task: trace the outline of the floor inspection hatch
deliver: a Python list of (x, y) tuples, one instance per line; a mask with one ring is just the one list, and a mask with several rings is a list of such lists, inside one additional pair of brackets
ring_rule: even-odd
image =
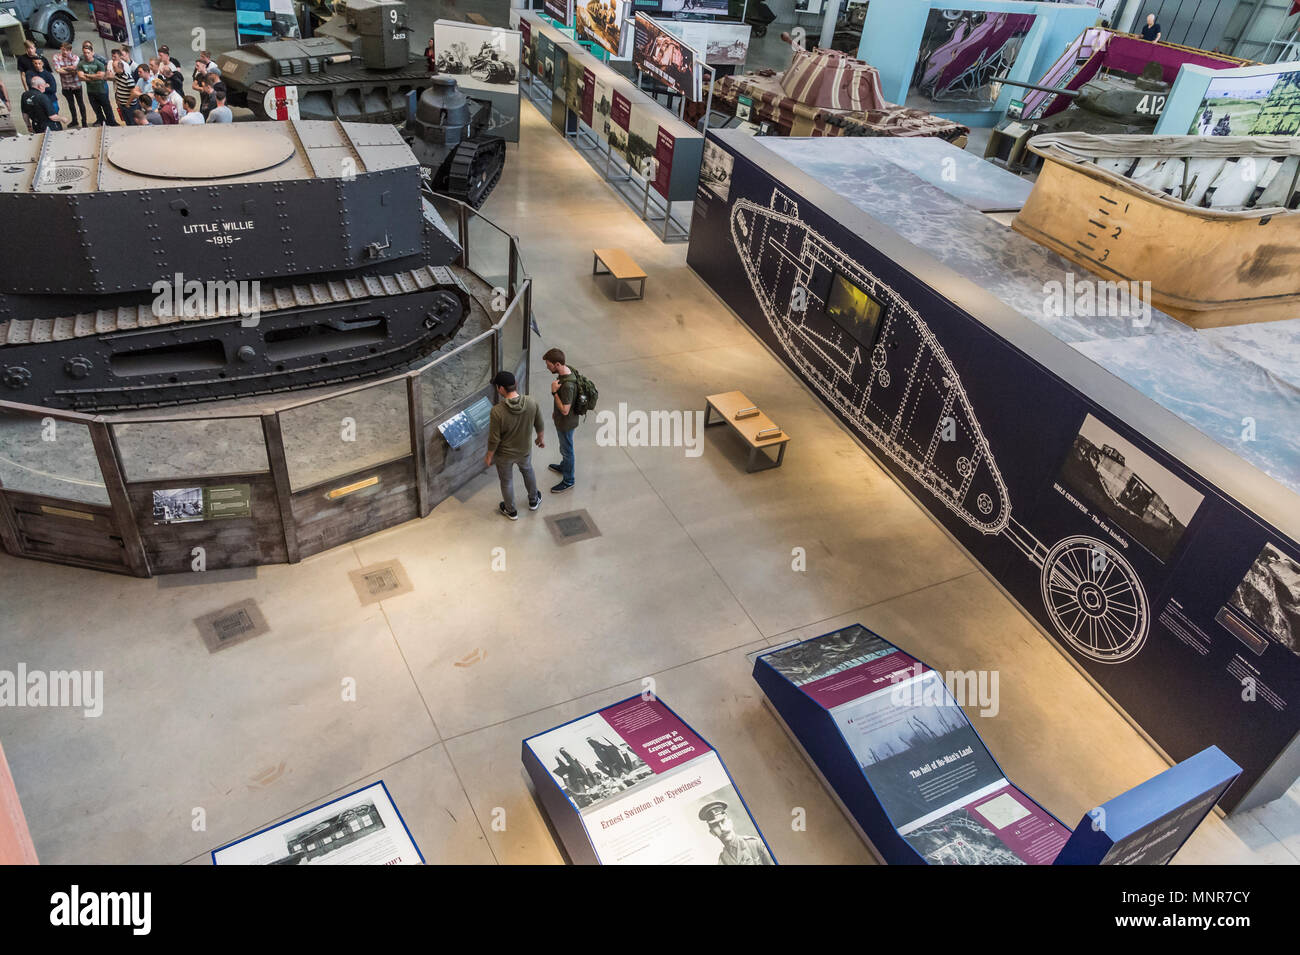
[(546, 522), (558, 544), (563, 545), (600, 536), (602, 535), (587, 510), (583, 509), (546, 517)]

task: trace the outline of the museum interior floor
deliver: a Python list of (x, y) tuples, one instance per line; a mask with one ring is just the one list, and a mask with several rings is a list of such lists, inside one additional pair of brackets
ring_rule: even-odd
[[(577, 432), (578, 486), (512, 523), (498, 516), (496, 476), (483, 473), (427, 517), (292, 565), (139, 580), (0, 556), (0, 668), (103, 670), (104, 715), (54, 709), (0, 709), (0, 735), (43, 863), (207, 863), (210, 849), (382, 778), (428, 861), (439, 863), (557, 863), (563, 860), (529, 791), (519, 759), (522, 738), (641, 691), (648, 677), (659, 696), (717, 748), (781, 863), (869, 863), (871, 856), (760, 698), (746, 653), (858, 621), (941, 670), (997, 670), (1001, 697), (996, 717), (967, 710), (1009, 778), (1071, 826), (1091, 807), (1161, 771), (1166, 763), (715, 298), (685, 265), (685, 244), (664, 245), (525, 101), (522, 141), (483, 212), (521, 237), (543, 339), (534, 346), (534, 390), (547, 391), (541, 352), (557, 344), (599, 385), (604, 408), (701, 409), (707, 394), (740, 388), (793, 436), (783, 468), (747, 475), (743, 450), (729, 429), (708, 429), (698, 458), (678, 448), (597, 447), (591, 421)], [(1178, 862), (1300, 863), (1300, 786), (1278, 801), (1234, 819), (1210, 818), (1178, 857)], [(249, 597), (257, 602), (270, 632), (210, 655), (192, 621)], [(644, 301), (615, 303), (590, 274), (593, 246), (624, 246), (650, 274)], [(400, 560), (413, 591), (363, 606), (347, 577), (356, 567)], [(542, 518), (578, 508), (588, 511), (601, 536), (558, 547)], [(806, 571), (792, 570), (793, 549), (806, 552)], [(537, 466), (555, 459), (553, 431)], [(505, 556), (505, 571), (492, 570), (495, 548)], [(356, 701), (342, 699), (348, 679), (355, 681)]]

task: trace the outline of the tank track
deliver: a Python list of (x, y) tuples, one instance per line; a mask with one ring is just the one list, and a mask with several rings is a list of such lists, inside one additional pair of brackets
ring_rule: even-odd
[(468, 140), (456, 148), (438, 173), (439, 191), (461, 199), (476, 209), (481, 206), (501, 178), (505, 162), (505, 141), (497, 137), (484, 136)]
[[(77, 410), (105, 410), (154, 407), (227, 397), (275, 393), (369, 378), (438, 349), (456, 335), (473, 306), (468, 290), (450, 268), (427, 265), (398, 272), (261, 288), (258, 322), (246, 327), (238, 306), (198, 316), (156, 315), (148, 303), (53, 318), (9, 321), (0, 327), (0, 396), (26, 403)], [(195, 354), (202, 357), (202, 367), (192, 367)], [(30, 370), (41, 367), (41, 382)]]
[[(270, 119), (263, 107), (264, 97), (272, 89), (282, 86), (297, 86), (300, 90), (300, 112), (303, 94), (330, 92), (331, 107), (336, 107), (338, 96), (359, 89), (373, 91), (382, 87), (386, 89), (390, 98), (404, 88), (424, 89), (434, 75), (429, 73), (423, 57), (412, 57), (408, 66), (398, 70), (381, 72), (360, 69), (332, 70), (314, 74), (308, 73), (270, 78), (253, 84), (245, 90), (246, 105), (260, 119)], [(301, 119), (339, 119), (344, 121), (400, 124), (406, 117), (406, 103), (403, 97), (400, 106), (377, 113), (362, 112), (355, 116), (342, 116), (334, 108), (326, 115), (317, 116), (301, 113)]]

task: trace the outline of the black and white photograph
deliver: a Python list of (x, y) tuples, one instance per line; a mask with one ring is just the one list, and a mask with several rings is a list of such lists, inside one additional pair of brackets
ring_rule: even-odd
[(797, 687), (895, 652), (896, 648), (860, 626), (853, 626), (767, 655), (763, 659)]
[(1026, 864), (1014, 852), (965, 808), (961, 808), (909, 832), (903, 837), (931, 865), (1022, 865)]
[(1300, 657), (1300, 563), (1289, 557), (1269, 542), (1253, 563), (1229, 601), (1230, 605), (1240, 611), (1271, 639)]
[(1162, 561), (1168, 561), (1203, 499), (1202, 495), (1144, 453), (1133, 444), (1089, 414), (1084, 422), (1060, 472), (1061, 482), (1082, 496), (1085, 502), (1095, 507), (1131, 538)]
[(309, 864), (324, 856), (382, 831), (384, 823), (373, 803), (364, 801), (343, 808), (333, 815), (304, 826), (286, 836), (286, 856), (271, 864), (282, 865), (298, 865)]
[(205, 519), (203, 493), (200, 487), (157, 490), (153, 491), (153, 519), (155, 524), (166, 524), (201, 521)]
[(775, 865), (772, 857), (734, 787), (729, 785), (710, 793), (691, 804), (687, 812), (698, 820), (718, 842), (718, 865)]
[(850, 747), (864, 768), (887, 759), (921, 748), (956, 733), (968, 732), (971, 727), (962, 710), (947, 693), (938, 673), (929, 671), (915, 681), (901, 686), (899, 692), (879, 692), (836, 708), (835, 717)]
[(420, 865), (425, 861), (383, 782), (379, 781), (212, 851), (213, 865)]
[(579, 810), (585, 810), (622, 793), (654, 775), (650, 766), (640, 759), (597, 712), (527, 741), (541, 763), (547, 767), (564, 793)]
[(453, 76), (462, 89), (507, 90), (517, 88), (521, 54), (521, 41), (519, 32), (495, 27), (483, 27), (438, 19), (434, 26), (434, 50), (438, 72)]
[(733, 155), (710, 140), (705, 140), (699, 181), (724, 201), (728, 198), (734, 161)]

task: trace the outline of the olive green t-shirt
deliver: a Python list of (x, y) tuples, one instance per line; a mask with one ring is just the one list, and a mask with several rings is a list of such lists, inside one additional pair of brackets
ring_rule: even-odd
[[(104, 61), (98, 57), (87, 58), (83, 55), (79, 60), (78, 67), (87, 74), (91, 74), (103, 71), (107, 72), (107, 67)], [(103, 79), (96, 80), (90, 79), (85, 81), (85, 86), (88, 92), (95, 93), (107, 94), (107, 81)]]
[[(552, 395), (552, 405), (553, 421), (557, 430), (566, 431), (572, 430), (578, 427), (580, 419), (573, 406), (576, 400), (577, 388), (577, 377), (570, 373), (559, 378), (560, 388), (556, 395)], [(557, 395), (560, 403), (571, 407), (568, 415), (561, 414), (554, 402)]]

